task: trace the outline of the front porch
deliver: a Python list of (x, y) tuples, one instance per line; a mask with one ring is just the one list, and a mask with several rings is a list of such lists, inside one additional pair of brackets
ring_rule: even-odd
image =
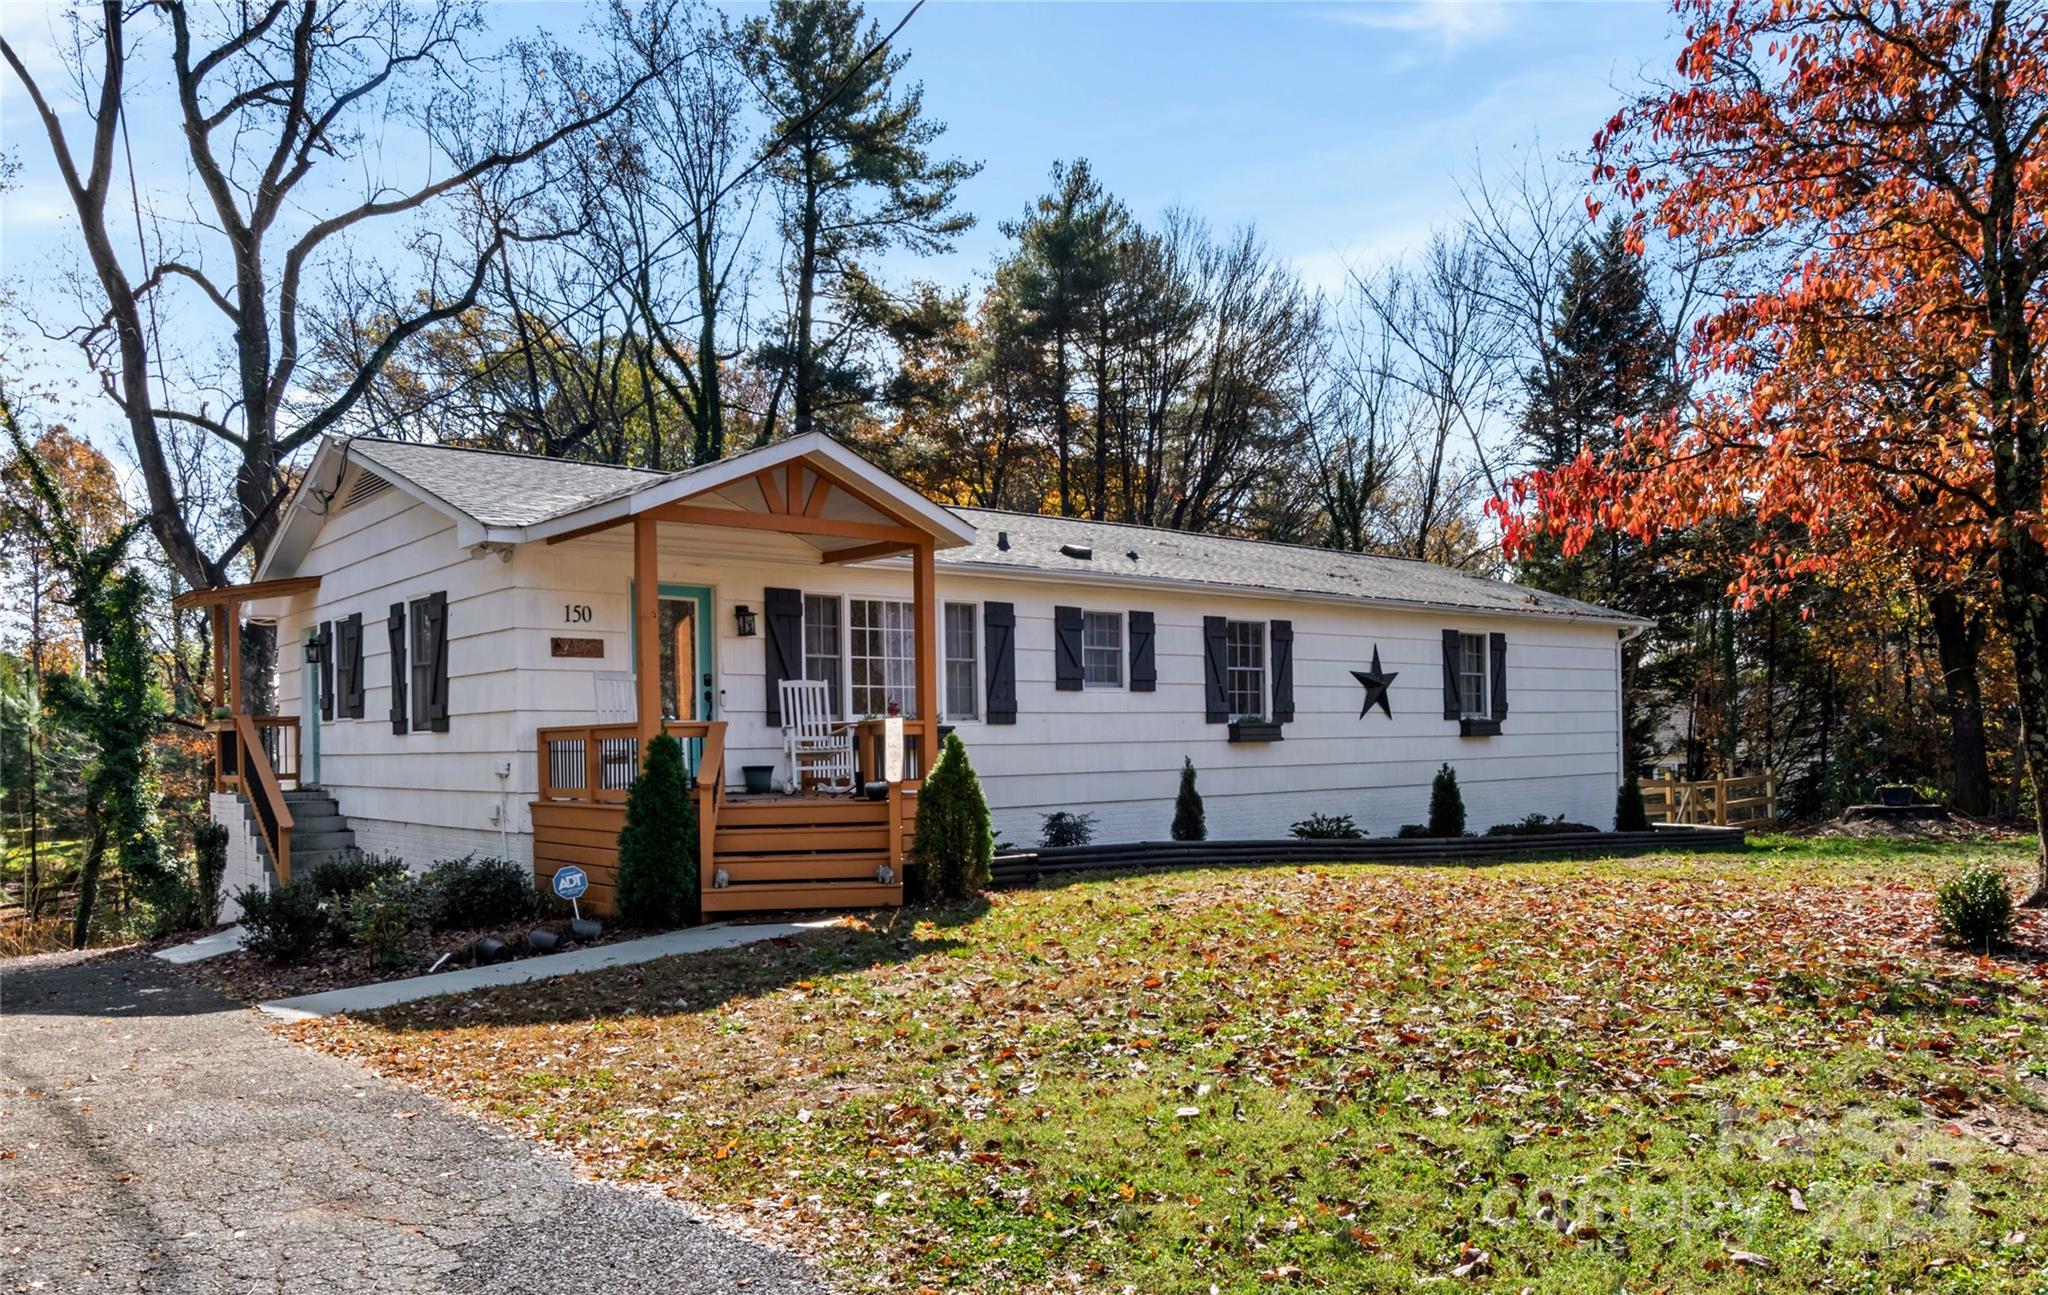
[[(919, 780), (909, 776), (889, 783), (883, 799), (804, 792), (748, 795), (731, 791), (723, 774), (727, 725), (722, 721), (665, 721), (662, 730), (682, 743), (698, 812), (701, 905), (705, 914), (798, 909), (889, 906), (902, 903), (904, 867), (914, 828)], [(624, 824), (625, 800), (640, 763), (640, 737), (635, 725), (558, 726), (539, 730), (536, 757), (541, 773), (539, 795), (531, 805), (536, 883), (545, 888), (556, 869), (572, 864), (589, 872), (591, 884), (583, 902), (600, 914), (614, 911), (618, 834)], [(863, 761), (862, 780), (871, 772), (881, 772), (871, 761)]]
[[(646, 742), (663, 732), (681, 741), (698, 817), (701, 906), (705, 914), (900, 905), (922, 771), (937, 748), (939, 700), (935, 548), (964, 540), (961, 522), (822, 438), (805, 438), (708, 466), (623, 500), (615, 517), (545, 537), (551, 546), (631, 529), (630, 568), (617, 541), (588, 552), (631, 589), (631, 675), (593, 673), (596, 722), (545, 726), (535, 732), (536, 794), (530, 805), (536, 884), (546, 890), (558, 868), (575, 864), (591, 876), (584, 904), (599, 912), (614, 911), (618, 836)], [(823, 795), (798, 768), (782, 773), (793, 794), (749, 795), (738, 792), (742, 764), (765, 763), (761, 740), (791, 718), (773, 711), (779, 681), (804, 679), (802, 644), (768, 643), (779, 628), (771, 615), (761, 648), (791, 670), (731, 675), (716, 653), (755, 636), (751, 624), (730, 642), (704, 628), (720, 566), (707, 556), (738, 542), (757, 547), (766, 534), (786, 541), (776, 560), (790, 575), (769, 574), (765, 585), (805, 584), (806, 569), (889, 557), (906, 557), (912, 668), (888, 700), (901, 718), (847, 719), (837, 726), (855, 739), (854, 794)], [(751, 619), (743, 604), (772, 602), (757, 584), (724, 587), (734, 613)], [(856, 717), (881, 702), (855, 696), (842, 712)], [(677, 608), (686, 593), (701, 601)]]

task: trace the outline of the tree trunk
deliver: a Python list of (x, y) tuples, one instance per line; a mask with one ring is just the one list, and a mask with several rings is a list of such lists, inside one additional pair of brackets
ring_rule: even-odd
[(817, 264), (817, 241), (820, 221), (818, 191), (813, 179), (818, 163), (813, 153), (806, 149), (804, 202), (798, 285), (798, 313), (793, 398), (794, 435), (802, 436), (812, 430), (814, 388), (812, 341)]
[(2013, 647), (2020, 721), (2020, 744), (2033, 788), (2033, 812), (2038, 841), (2036, 884), (2024, 904), (2035, 907), (2048, 906), (2048, 547), (2031, 538), (2024, 527), (2015, 528), (2012, 545), (2002, 566), (2002, 595)]
[(1060, 515), (1065, 518), (1074, 516), (1071, 492), (1070, 464), (1071, 456), (1071, 433), (1068, 405), (1069, 376), (1067, 358), (1066, 335), (1063, 329), (1054, 333), (1055, 359), (1055, 388), (1054, 393), (1060, 503)]
[(1972, 614), (1958, 595), (1951, 591), (1940, 591), (1929, 597), (1930, 616), (1935, 634), (1951, 726), (1954, 770), (1953, 807), (1964, 814), (1981, 818), (1990, 812), (1990, 774), (1987, 751), (1979, 666), (1985, 631), (1982, 616)]
[(88, 796), (84, 808), (85, 842), (78, 879), (72, 937), (72, 948), (85, 949), (89, 938), (91, 921), (97, 898), (98, 883), (106, 846), (104, 829), (96, 805)]
[(697, 365), (700, 376), (700, 397), (696, 420), (699, 429), (693, 462), (701, 464), (722, 459), (724, 451), (722, 393), (716, 346), (717, 311), (715, 279), (710, 250), (704, 246), (706, 239), (699, 237), (698, 274), (700, 313)]

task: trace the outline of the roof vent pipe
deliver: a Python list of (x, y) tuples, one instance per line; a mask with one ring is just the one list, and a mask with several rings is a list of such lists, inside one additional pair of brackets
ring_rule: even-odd
[(1000, 551), (1007, 552), (1010, 547), (1009, 538), (1006, 530), (998, 532), (996, 548)]
[(1074, 559), (1083, 561), (1092, 560), (1092, 547), (1071, 543), (1060, 545), (1060, 552), (1064, 555)]

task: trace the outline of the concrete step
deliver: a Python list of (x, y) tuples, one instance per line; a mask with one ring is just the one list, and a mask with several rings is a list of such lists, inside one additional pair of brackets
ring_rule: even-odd
[(302, 812), (294, 806), (293, 813), (295, 833), (347, 832), (351, 830), (347, 819), (336, 813)]
[(352, 831), (345, 830), (337, 831), (303, 833), (295, 830), (292, 834), (291, 847), (295, 858), (302, 853), (331, 852), (348, 852), (355, 849), (355, 841)]

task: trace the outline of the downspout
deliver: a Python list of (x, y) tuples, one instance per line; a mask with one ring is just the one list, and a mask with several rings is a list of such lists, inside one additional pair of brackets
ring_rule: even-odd
[(1649, 625), (1632, 625), (1621, 628), (1618, 633), (1616, 649), (1617, 711), (1617, 772), (1616, 779), (1617, 791), (1626, 781), (1625, 647), (1648, 631)]

